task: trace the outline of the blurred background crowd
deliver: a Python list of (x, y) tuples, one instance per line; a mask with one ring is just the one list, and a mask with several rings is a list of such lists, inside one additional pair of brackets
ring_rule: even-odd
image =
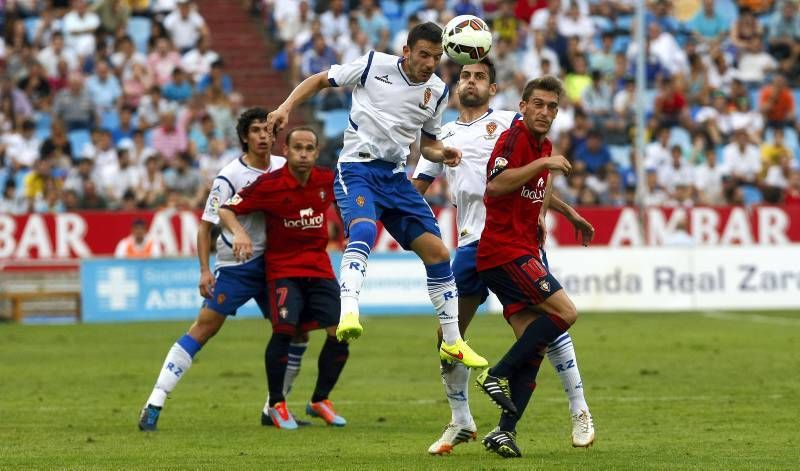
[[(0, 0), (4, 35), (0, 40), (0, 213), (76, 211), (84, 209), (201, 208), (211, 179), (222, 166), (240, 155), (234, 124), (245, 103), (226, 71), (224, 58), (213, 49), (213, 35), (192, 0)], [(637, 173), (634, 151), (635, 59), (639, 45), (632, 41), (634, 0), (253, 0), (249, 5), (273, 49), (272, 68), (286, 74), (286, 90), (308, 76), (376, 49), (400, 55), (408, 29), (421, 20), (444, 24), (455, 15), (471, 14), (486, 18), (496, 38), (491, 55), (497, 67), (498, 92), (490, 105), (497, 109), (516, 109), (525, 81), (545, 73), (563, 78), (567, 92), (551, 133), (556, 151), (573, 161), (574, 173), (556, 182), (562, 198), (573, 205), (633, 205)], [(643, 204), (656, 206), (800, 204), (798, 100), (800, 96), (800, 13), (797, 0), (659, 0), (646, 3), (646, 150), (642, 159), (648, 192)], [(333, 165), (347, 121), (348, 94), (337, 88), (318, 98), (304, 110), (304, 116), (319, 123), (324, 142), (322, 164)], [(447, 189), (438, 181), (428, 195), (433, 205), (447, 205)], [(456, 64), (443, 62), (439, 75), (453, 86), (459, 73)], [(446, 121), (457, 119), (457, 96), (451, 95)], [(409, 171), (419, 155), (413, 148)]]

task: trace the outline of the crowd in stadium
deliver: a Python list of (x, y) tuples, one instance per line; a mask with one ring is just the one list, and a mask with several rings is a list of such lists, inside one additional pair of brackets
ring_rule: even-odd
[[(0, 212), (11, 213), (172, 207), (200, 208), (215, 172), (240, 153), (234, 121), (245, 106), (211, 41), (212, 35), (192, 0), (0, 0), (5, 37), (0, 38)], [(633, 151), (636, 95), (634, 80), (637, 46), (633, 41), (633, 0), (266, 0), (253, 2), (271, 40), (280, 46), (272, 64), (293, 84), (336, 63), (350, 61), (372, 49), (401, 55), (407, 29), (420, 20), (445, 24), (453, 15), (472, 14), (485, 18), (496, 36), (491, 56), (497, 68), (498, 92), (491, 105), (497, 109), (516, 109), (525, 81), (546, 73), (561, 77), (567, 90), (552, 131), (555, 152), (573, 161), (574, 173), (555, 182), (562, 198), (572, 205), (633, 205), (637, 171)], [(772, 203), (800, 205), (800, 148), (797, 100), (800, 96), (800, 13), (797, 0), (681, 0), (648, 2), (645, 35), (647, 39), (646, 148), (644, 158), (648, 205), (675, 206)], [(327, 162), (332, 163), (346, 122), (347, 93), (332, 90), (312, 107), (330, 141)], [(456, 64), (443, 61), (439, 74), (452, 86), (458, 77)], [(440, 183), (429, 192), (431, 204), (446, 204), (447, 190)], [(458, 117), (456, 96), (452, 93), (446, 121)], [(419, 156), (412, 148), (411, 168)]]

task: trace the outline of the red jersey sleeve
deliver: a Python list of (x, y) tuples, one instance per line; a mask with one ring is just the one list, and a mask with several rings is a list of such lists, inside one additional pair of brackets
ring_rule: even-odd
[(279, 175), (279, 171), (261, 176), (248, 186), (242, 189), (225, 203), (222, 208), (228, 209), (239, 215), (260, 211), (268, 212), (278, 204), (280, 204), (280, 199), (276, 190), (278, 186)]
[(514, 125), (504, 132), (503, 132), (495, 145), (491, 156), (487, 164), (487, 182), (491, 180), (508, 168), (512, 168), (519, 167), (520, 161), (519, 153), (514, 151), (522, 134), (518, 126)]

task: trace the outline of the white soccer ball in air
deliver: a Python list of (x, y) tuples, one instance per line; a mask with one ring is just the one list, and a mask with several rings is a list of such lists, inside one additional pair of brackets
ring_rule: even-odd
[(492, 46), (492, 34), (487, 25), (482, 19), (472, 15), (460, 15), (448, 22), (443, 31), (442, 44), (444, 51), (450, 59), (462, 65), (474, 64), (480, 62), (489, 52)]

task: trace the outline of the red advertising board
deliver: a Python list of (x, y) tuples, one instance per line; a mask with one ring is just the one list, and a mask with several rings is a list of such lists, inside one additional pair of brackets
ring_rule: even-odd
[[(85, 257), (112, 256), (119, 241), (129, 235), (132, 222), (137, 219), (148, 221), (150, 237), (159, 242), (166, 256), (190, 256), (196, 254), (196, 233), (199, 222), (199, 212), (169, 210), (157, 212), (90, 212), (51, 214), (32, 214), (20, 216), (0, 215), (0, 269), (15, 267), (31, 267), (45, 262), (67, 265)], [(800, 206), (761, 206), (750, 208), (737, 207), (677, 209), (650, 208), (640, 211), (634, 208), (587, 208), (579, 210), (596, 228), (595, 246), (644, 246), (663, 245), (684, 224), (691, 240), (698, 245), (779, 245), (800, 242)], [(548, 242), (557, 245), (577, 245), (570, 223), (560, 215), (548, 218)], [(454, 208), (436, 211), (446, 244), (450, 247), (457, 246), (457, 233)], [(380, 230), (375, 251), (400, 250), (389, 234)]]

